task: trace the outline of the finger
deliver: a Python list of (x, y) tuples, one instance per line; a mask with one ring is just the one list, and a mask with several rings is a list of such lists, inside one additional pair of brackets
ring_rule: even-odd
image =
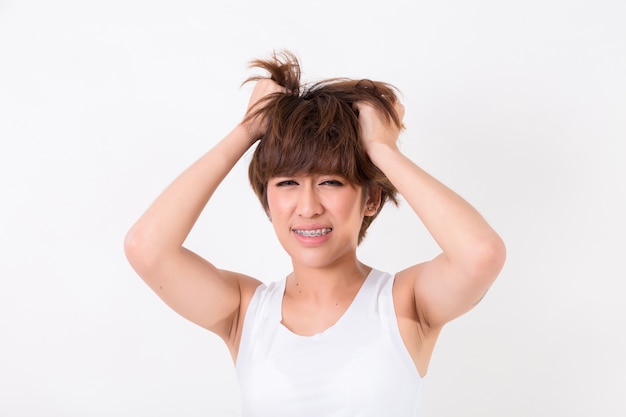
[(356, 113), (359, 118), (370, 118), (374, 116), (377, 111), (369, 102), (364, 101), (354, 102), (353, 107)]
[(403, 119), (405, 114), (405, 107), (400, 101), (396, 101), (395, 106), (394, 105), (397, 115), (398, 115), (398, 119), (399, 119), (401, 123)]

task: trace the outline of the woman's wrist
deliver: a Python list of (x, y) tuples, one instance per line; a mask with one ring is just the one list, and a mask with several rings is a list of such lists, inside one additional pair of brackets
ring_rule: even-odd
[(373, 142), (366, 145), (365, 149), (372, 162), (381, 169), (385, 162), (385, 161), (398, 156), (402, 154), (397, 146), (393, 144), (382, 142)]
[(262, 134), (258, 128), (254, 124), (254, 120), (243, 120), (235, 127), (234, 131), (239, 135), (245, 139), (247, 143), (251, 146), (258, 140), (259, 140)]

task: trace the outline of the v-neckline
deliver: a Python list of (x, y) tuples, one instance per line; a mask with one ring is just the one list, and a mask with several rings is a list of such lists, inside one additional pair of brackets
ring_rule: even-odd
[(310, 335), (303, 335), (295, 332), (288, 328), (283, 322), (283, 313), (282, 311), (287, 278), (282, 280), (282, 286), (280, 289), (279, 294), (281, 294), (280, 301), (278, 308), (278, 326), (295, 337), (307, 339), (321, 337), (336, 328), (339, 327), (357, 303), (362, 296), (368, 282), (374, 274), (375, 269), (373, 267), (366, 276), (354, 297), (346, 309), (332, 325), (321, 331)]

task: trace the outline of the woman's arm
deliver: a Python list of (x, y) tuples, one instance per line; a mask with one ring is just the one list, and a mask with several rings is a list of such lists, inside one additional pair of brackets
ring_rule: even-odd
[[(397, 274), (414, 282), (416, 310), (428, 328), (439, 328), (444, 324), (469, 310), (477, 304), (499, 274), (505, 259), (505, 247), (503, 241), (476, 210), (461, 197), (424, 171), (400, 152), (397, 146), (399, 129), (368, 104), (360, 102), (359, 107), (362, 139), (369, 156), (378, 168), (382, 170), (419, 217), (442, 250), (441, 254), (432, 260), (409, 268)], [(404, 114), (404, 107), (397, 101), (396, 108), (401, 120)]]
[[(131, 265), (146, 283), (173, 309), (187, 319), (219, 335), (229, 344), (234, 338), (242, 293), (258, 286), (258, 281), (240, 274), (217, 269), (214, 265), (182, 246), (184, 241), (217, 187), (240, 158), (263, 133), (264, 126), (263, 121), (252, 119), (238, 125), (221, 141), (186, 170), (170, 184), (131, 228), (125, 239), (125, 253)], [(258, 81), (251, 97), (249, 108), (265, 95), (282, 90), (280, 86), (268, 80)]]

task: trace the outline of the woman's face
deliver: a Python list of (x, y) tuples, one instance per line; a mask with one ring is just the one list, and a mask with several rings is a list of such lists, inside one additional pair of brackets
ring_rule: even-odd
[(359, 232), (365, 211), (365, 202), (362, 196), (362, 188), (349, 183), (342, 177), (335, 175), (304, 175), (291, 177), (277, 177), (269, 179), (267, 191), (269, 215), (280, 243), (291, 257), (293, 262), (308, 267), (325, 267), (344, 260), (355, 258)]

